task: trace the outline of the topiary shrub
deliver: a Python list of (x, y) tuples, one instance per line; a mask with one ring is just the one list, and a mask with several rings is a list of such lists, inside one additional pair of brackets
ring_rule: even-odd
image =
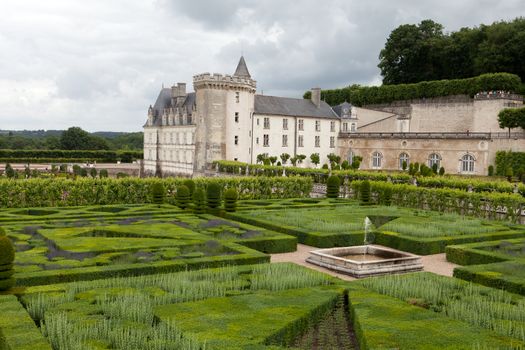
[(13, 245), (11, 241), (5, 234), (2, 229), (2, 233), (0, 233), (0, 291), (9, 289), (14, 286), (16, 280), (12, 277), (14, 273), (13, 266), (15, 255), (15, 250)]
[(444, 167), (440, 167), (439, 171), (439, 175), (442, 176), (445, 174), (445, 170)]
[(102, 178), (107, 178), (109, 174), (108, 175), (108, 170), (104, 169), (101, 169), (99, 172), (99, 177)]
[(96, 178), (97, 174), (97, 169), (95, 168), (91, 168), (90, 171), (90, 175), (92, 178)]
[(493, 165), (489, 165), (488, 170), (488, 176), (494, 176), (494, 167)]
[(361, 184), (359, 189), (360, 201), (362, 205), (367, 205), (371, 204), (371, 186), (369, 181), (368, 180), (364, 180)]
[(213, 182), (208, 185), (206, 190), (207, 198), (207, 204), (208, 208), (213, 209), (220, 207), (221, 203), (221, 188), (219, 184), (214, 182)]
[(225, 210), (228, 212), (235, 212), (236, 210), (238, 197), (238, 193), (236, 189), (234, 188), (229, 188), (229, 189), (225, 191), (224, 196), (225, 206)]
[(505, 172), (505, 176), (506, 176), (508, 181), (511, 182), (512, 182), (512, 178), (514, 174), (513, 175), (513, 171), (512, 167), (507, 167)]
[(184, 185), (188, 188), (190, 193), (190, 197), (192, 197), (194, 193), (196, 185), (195, 186), (195, 182), (191, 179), (188, 179), (184, 181), (183, 184)]
[(337, 198), (339, 197), (340, 183), (340, 179), (338, 176), (332, 175), (327, 180), (327, 198)]
[(193, 194), (194, 212), (198, 214), (200, 214), (205, 213), (206, 209), (206, 195), (203, 189), (201, 188), (196, 188)]
[(177, 188), (176, 195), (176, 204), (179, 208), (184, 209), (188, 207), (191, 200), (190, 192), (189, 188), (185, 185), (182, 185)]
[(438, 165), (439, 164), (435, 163), (431, 166), (433, 167), (431, 168), (433, 173), (436, 174), (438, 174)]
[(155, 204), (163, 204), (165, 200), (165, 190), (164, 186), (161, 182), (157, 182), (152, 185), (151, 189), (151, 193), (152, 201)]

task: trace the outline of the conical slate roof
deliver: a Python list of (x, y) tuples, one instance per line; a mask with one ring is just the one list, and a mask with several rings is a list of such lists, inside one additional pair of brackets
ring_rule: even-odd
[(251, 78), (251, 76), (248, 70), (245, 60), (243, 56), (241, 56), (238, 65), (234, 74), (234, 76), (244, 77)]

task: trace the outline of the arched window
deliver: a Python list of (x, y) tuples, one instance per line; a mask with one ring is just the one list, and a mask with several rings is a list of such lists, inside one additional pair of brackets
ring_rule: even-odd
[(440, 167), (441, 157), (440, 155), (436, 153), (433, 153), (429, 155), (428, 161), (428, 165), (431, 169), (436, 163), (438, 168)]
[(470, 173), (474, 172), (475, 159), (472, 155), (468, 154), (465, 154), (461, 159), (461, 171), (465, 173), (466, 172)]
[(409, 164), (409, 155), (406, 153), (401, 153), (399, 156), (399, 169), (403, 170), (403, 163), (407, 164), (406, 165), (406, 168), (408, 168)]
[(382, 166), (382, 159), (383, 157), (381, 153), (376, 151), (377, 152), (373, 152), (372, 157), (372, 167), (375, 168), (381, 168)]

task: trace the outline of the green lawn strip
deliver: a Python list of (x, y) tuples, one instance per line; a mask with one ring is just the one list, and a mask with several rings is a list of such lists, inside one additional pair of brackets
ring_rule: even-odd
[(30, 286), (42, 284), (51, 284), (105, 278), (120, 276), (134, 276), (144, 274), (164, 273), (173, 272), (189, 269), (198, 269), (228, 265), (235, 265), (256, 264), (269, 262), (270, 257), (265, 254), (237, 244), (224, 242), (223, 246), (239, 254), (231, 255), (222, 255), (203, 257), (183, 258), (145, 263), (125, 264), (83, 267), (64, 269), (48, 270), (20, 273), (14, 273), (18, 286)]
[(449, 318), (439, 313), (411, 305), (404, 301), (368, 290), (354, 283), (350, 283), (349, 295), (350, 309), (354, 324), (354, 328), (362, 349), (471, 349), (475, 348), (490, 349), (509, 349), (513, 346), (523, 346), (524, 344), (515, 339), (498, 335), (491, 331), (457, 320)]
[[(525, 259), (525, 238), (520, 238), (518, 239), (513, 239), (483, 242), (459, 245), (452, 245), (447, 247), (446, 250), (447, 260), (460, 265), (469, 265), (486, 264), (511, 260), (521, 259)], [(514, 249), (516, 254), (512, 254)]]
[(507, 261), (489, 264), (465, 266), (456, 268), (454, 270), (454, 277), (495, 288), (503, 289), (509, 292), (525, 295), (525, 260), (517, 260)]
[(301, 333), (333, 307), (342, 293), (342, 288), (334, 286), (302, 288), (275, 292), (261, 291), (251, 294), (217, 298), (212, 298), (201, 301), (168, 305), (158, 307), (155, 314), (163, 321), (172, 320), (177, 327), (184, 333), (188, 333), (191, 337), (206, 343), (208, 349), (253, 349), (258, 345), (266, 344), (281, 345), (285, 346), (291, 344), (297, 335)]
[(51, 350), (51, 347), (25, 309), (19, 302), (15, 296), (11, 295), (0, 295), (0, 350)]

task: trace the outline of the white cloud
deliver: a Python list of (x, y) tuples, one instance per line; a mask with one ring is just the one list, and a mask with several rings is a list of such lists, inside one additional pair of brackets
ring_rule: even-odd
[(338, 87), (352, 83), (379, 84), (378, 54), (391, 30), (403, 23), (415, 23), (430, 17), (449, 30), (525, 15), (525, 9), (520, 0), (494, 1), (481, 0), (451, 1), (419, 1), (413, 0), (387, 1), (329, 0), (325, 1), (307, 0), (285, 2), (281, 0), (194, 0), (105, 1), (55, 0), (5, 0), (0, 3), (0, 53), (0, 129), (57, 129), (77, 125), (89, 130), (140, 130), (145, 119), (147, 106), (154, 101), (162, 83), (168, 85), (181, 80), (191, 84), (192, 75), (203, 72), (232, 73), (242, 49), (245, 54), (250, 71), (266, 94), (300, 97), (311, 86)]

